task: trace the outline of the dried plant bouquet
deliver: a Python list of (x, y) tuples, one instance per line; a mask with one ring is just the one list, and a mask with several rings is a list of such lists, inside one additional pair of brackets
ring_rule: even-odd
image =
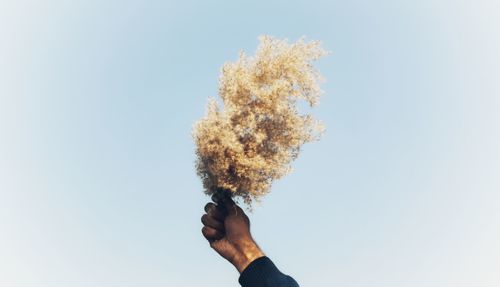
[(259, 46), (254, 57), (248, 57), (242, 51), (237, 62), (223, 64), (219, 81), (219, 95), (223, 103), (222, 109), (212, 97), (209, 101), (206, 116), (195, 124), (193, 132), (197, 158), (196, 165), (197, 173), (201, 177), (206, 194), (212, 195), (220, 191), (228, 192), (232, 197), (241, 197), (250, 208), (253, 201), (268, 193), (273, 181), (280, 178), (291, 171), (291, 163), (298, 155), (302, 144), (319, 138), (323, 130), (323, 126), (308, 114), (300, 114), (297, 107), (297, 100), (305, 100), (311, 107), (316, 104), (321, 93), (319, 82), (323, 79), (311, 62), (325, 55), (326, 51), (322, 49), (318, 41), (305, 42), (303, 38), (292, 44), (286, 41), (267, 36), (261, 36)]

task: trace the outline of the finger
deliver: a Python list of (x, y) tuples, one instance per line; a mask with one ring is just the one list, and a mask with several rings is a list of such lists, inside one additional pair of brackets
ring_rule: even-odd
[(204, 208), (205, 212), (212, 217), (213, 217), (219, 221), (224, 221), (225, 217), (225, 213), (224, 212), (221, 208), (214, 204), (215, 203), (209, 202), (211, 203), (207, 203)]
[(215, 193), (212, 196), (212, 200), (218, 204), (219, 205), (221, 205), (225, 207), (225, 200), (230, 199), (232, 194), (230, 190), (219, 188), (221, 189), (217, 189)]
[(207, 226), (204, 226), (202, 229), (202, 233), (205, 238), (210, 241), (217, 240), (223, 238), (223, 233), (217, 230)]
[(232, 198), (231, 193), (230, 191), (221, 189), (214, 193), (212, 197), (212, 200), (217, 203), (217, 207), (226, 215), (233, 214), (237, 215), (238, 213), (237, 206), (233, 199)]
[(210, 227), (223, 232), (224, 230), (224, 224), (213, 217), (207, 214), (204, 214), (201, 218), (201, 222), (206, 226)]
[(218, 204), (220, 203), (221, 196), (220, 192), (215, 192), (211, 197), (212, 201)]

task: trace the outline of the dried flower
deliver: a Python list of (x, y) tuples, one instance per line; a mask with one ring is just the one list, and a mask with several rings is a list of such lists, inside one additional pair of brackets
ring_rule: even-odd
[(248, 57), (242, 52), (236, 62), (223, 64), (219, 84), (219, 95), (224, 103), (222, 110), (214, 99), (209, 100), (206, 116), (195, 124), (193, 134), (196, 145), (196, 169), (203, 182), (205, 193), (211, 195), (220, 189), (229, 190), (233, 196), (240, 196), (250, 207), (253, 201), (268, 193), (273, 181), (280, 178), (291, 171), (290, 163), (298, 156), (302, 144), (319, 138), (322, 131), (322, 125), (307, 114), (299, 114), (296, 104), (298, 99), (306, 100), (311, 107), (316, 104), (321, 93), (318, 83), (322, 78), (310, 63), (326, 54), (318, 41), (304, 42), (303, 38), (291, 45), (286, 41), (267, 36), (261, 36), (259, 46), (254, 57)]

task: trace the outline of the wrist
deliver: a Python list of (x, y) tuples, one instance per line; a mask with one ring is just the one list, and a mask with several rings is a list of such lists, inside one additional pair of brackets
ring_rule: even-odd
[(235, 258), (232, 263), (235, 266), (239, 273), (242, 273), (250, 263), (259, 258), (265, 256), (265, 255), (255, 242), (252, 240), (252, 241), (247, 243), (243, 248), (239, 249), (242, 251)]

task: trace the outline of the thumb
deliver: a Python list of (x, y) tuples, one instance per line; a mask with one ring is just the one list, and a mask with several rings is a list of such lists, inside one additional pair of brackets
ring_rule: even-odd
[(232, 198), (231, 191), (230, 191), (226, 189), (219, 189), (212, 195), (212, 200), (219, 206), (227, 211), (231, 211), (235, 208), (236, 204)]
[(222, 204), (228, 212), (230, 214), (235, 212), (235, 211), (237, 212), (238, 207), (232, 198), (233, 197), (227, 196), (229, 197), (224, 197), (221, 201)]

